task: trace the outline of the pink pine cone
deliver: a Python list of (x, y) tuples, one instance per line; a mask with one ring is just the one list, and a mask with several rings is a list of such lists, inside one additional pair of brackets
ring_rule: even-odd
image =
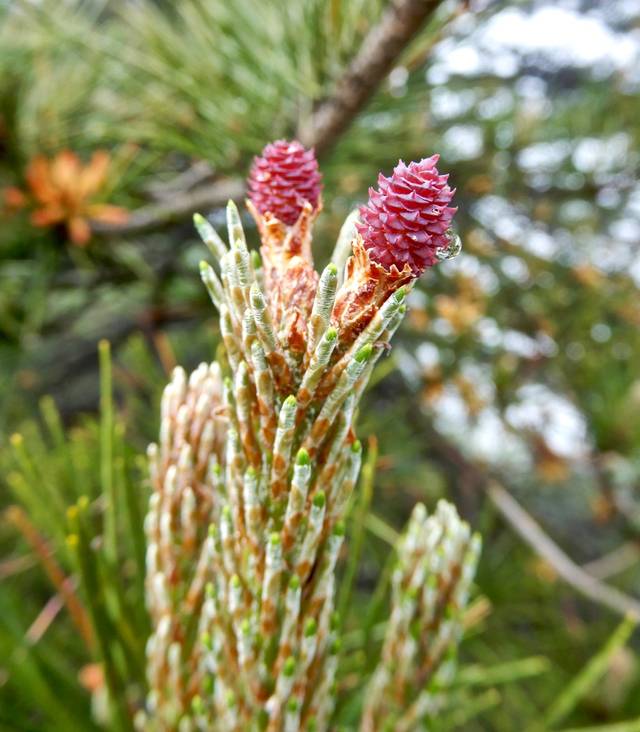
[(410, 162), (408, 166), (401, 160), (389, 178), (380, 174), (378, 178), (378, 190), (369, 189), (369, 203), (360, 209), (361, 223), (356, 224), (370, 258), (389, 272), (394, 264), (400, 271), (408, 264), (416, 277), (437, 262), (436, 251), (448, 245), (449, 239), (446, 232), (457, 209), (449, 206), (455, 191), (447, 185), (448, 175), (440, 175), (436, 167), (439, 156), (434, 155), (419, 162)]
[(308, 150), (298, 141), (279, 140), (265, 146), (261, 156), (255, 157), (250, 173), (248, 182), (250, 199), (257, 210), (263, 215), (270, 213), (285, 224), (291, 226), (296, 222), (305, 202), (309, 202), (315, 210), (318, 205), (321, 189), (321, 176), (318, 169), (318, 164), (313, 150)]

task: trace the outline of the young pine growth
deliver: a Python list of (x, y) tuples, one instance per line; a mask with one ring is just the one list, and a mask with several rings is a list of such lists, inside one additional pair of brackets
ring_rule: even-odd
[[(147, 521), (147, 600), (154, 627), (147, 649), (149, 693), (146, 708), (137, 718), (139, 729), (161, 732), (215, 730), (222, 732), (328, 730), (333, 711), (339, 643), (334, 605), (335, 568), (344, 538), (344, 513), (359, 472), (362, 449), (354, 434), (354, 412), (377, 359), (385, 351), (405, 312), (405, 297), (416, 277), (450, 246), (451, 191), (435, 168), (436, 158), (396, 168), (391, 179), (380, 179), (354, 235), (344, 278), (333, 263), (317, 274), (311, 252), (312, 225), (321, 208), (320, 177), (314, 154), (296, 142), (280, 141), (267, 146), (250, 171), (248, 208), (256, 220), (261, 239), (260, 256), (249, 252), (236, 205), (227, 206), (228, 244), (224, 243), (203, 216), (195, 216), (195, 225), (217, 264), (201, 264), (201, 277), (219, 313), (225, 363), (199, 366), (189, 378), (178, 368), (163, 396), (159, 444), (149, 447), (152, 493)], [(420, 719), (433, 708), (426, 681), (442, 673), (442, 658), (456, 639), (478, 547), (451, 507), (442, 504), (432, 520), (418, 507), (400, 547), (399, 567), (394, 578), (394, 608), (380, 666), (371, 683), (376, 697), (367, 703), (362, 729), (376, 729), (388, 719)], [(400, 694), (408, 706), (402, 715), (393, 704)]]
[(452, 504), (440, 500), (434, 515), (428, 516), (424, 505), (417, 504), (397, 548), (398, 562), (392, 577), (392, 607), (380, 660), (366, 692), (361, 732), (374, 732), (381, 730), (404, 732), (415, 729), (423, 718), (437, 713), (445, 698), (444, 690), (454, 673), (454, 652), (462, 634), (462, 614), (467, 602), (470, 584), (474, 576), (481, 543), (479, 535), (471, 536), (469, 526), (459, 518)]

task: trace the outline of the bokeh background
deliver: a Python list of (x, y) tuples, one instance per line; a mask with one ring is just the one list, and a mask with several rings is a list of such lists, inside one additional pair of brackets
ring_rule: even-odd
[[(349, 127), (323, 153), (324, 205), (315, 240), (317, 264), (326, 264), (343, 219), (366, 195), (380, 169), (388, 175), (396, 162), (441, 153), (440, 169), (452, 173), (463, 253), (428, 272), (411, 295), (409, 314), (389, 356), (380, 362), (360, 416), (360, 436), (378, 451), (372, 505), (356, 514), (362, 561), (357, 580), (358, 602), (367, 603), (394, 536), (416, 501), (448, 497), (485, 537), (473, 619), (461, 654), (467, 670), (468, 700), (443, 722), (444, 728), (506, 731), (548, 729), (640, 730), (640, 669), (636, 641), (611, 635), (640, 589), (640, 10), (637, 0), (534, 0), (447, 2), (440, 4)], [(215, 313), (198, 278), (198, 262), (205, 254), (189, 220), (196, 209), (222, 225), (225, 198), (242, 199), (242, 183), (253, 156), (272, 138), (305, 135), (318, 103), (327, 97), (385, 8), (379, 0), (306, 0), (300, 3), (205, 0), (4, 0), (0, 6), (0, 509), (14, 505), (0, 525), (0, 730), (93, 730), (88, 689), (96, 685), (88, 657), (21, 521), (26, 517), (45, 545), (40, 550), (64, 563), (64, 504), (54, 507), (72, 472), (77, 490), (100, 503), (98, 341), (111, 341), (118, 447), (116, 464), (144, 509), (144, 448), (157, 432), (159, 392), (176, 362), (190, 368), (214, 357), (219, 335)], [(569, 702), (561, 694), (594, 657), (596, 669)], [(595, 597), (585, 597), (584, 572), (600, 581)], [(516, 499), (522, 513), (508, 514), (503, 490)], [(542, 541), (522, 527), (532, 518), (544, 534)], [(558, 548), (571, 558), (570, 571), (556, 561)], [(246, 220), (250, 240), (258, 240), (251, 219)]]

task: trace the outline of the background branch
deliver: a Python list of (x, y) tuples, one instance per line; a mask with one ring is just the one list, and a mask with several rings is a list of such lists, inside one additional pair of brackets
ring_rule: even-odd
[(151, 198), (161, 201), (173, 196), (178, 195), (185, 191), (214, 182), (216, 177), (215, 172), (209, 163), (204, 160), (198, 160), (171, 179), (166, 181), (152, 181), (145, 189)]
[(637, 542), (633, 541), (628, 541), (609, 553), (582, 566), (583, 570), (592, 576), (602, 580), (614, 575), (620, 574), (628, 570), (637, 565), (640, 560), (640, 548)]
[(625, 594), (593, 577), (578, 565), (555, 544), (539, 525), (519, 504), (512, 495), (494, 481), (490, 481), (486, 487), (487, 494), (500, 513), (535, 552), (550, 564), (560, 577), (586, 597), (619, 613), (632, 615), (636, 619), (640, 620), (640, 601)]
[(201, 186), (187, 192), (177, 193), (172, 196), (171, 200), (152, 204), (141, 208), (131, 214), (126, 221), (121, 224), (104, 224), (97, 222), (92, 222), (92, 231), (97, 234), (140, 234), (180, 219), (199, 210), (206, 210), (218, 207), (225, 204), (229, 199), (241, 198), (244, 194), (244, 182), (238, 179), (223, 179), (210, 184)]
[[(332, 149), (373, 95), (411, 40), (416, 36), (427, 20), (441, 4), (443, 0), (392, 0), (378, 24), (374, 26), (365, 38), (358, 52), (336, 85), (334, 93), (322, 102), (307, 124), (298, 131), (298, 136), (305, 145), (314, 147), (319, 158)], [(110, 235), (143, 233), (183, 218), (199, 210), (204, 211), (224, 205), (230, 199), (243, 198), (245, 191), (244, 179), (227, 178), (195, 187), (188, 191), (175, 191), (173, 185), (161, 189), (162, 195), (169, 189), (173, 197), (141, 208), (131, 214), (127, 221), (121, 224), (92, 223), (92, 231), (97, 234)], [(204, 178), (209, 171), (197, 162), (193, 171), (186, 171), (184, 180), (191, 184), (202, 174)]]
[(334, 93), (318, 107), (307, 127), (299, 131), (300, 138), (307, 146), (314, 146), (319, 157), (324, 154), (334, 146), (372, 96), (391, 69), (402, 52), (443, 0), (393, 0), (384, 13), (380, 21), (366, 36), (358, 52), (337, 84)]
[[(472, 462), (449, 440), (423, 419), (420, 427), (432, 449), (447, 463), (452, 467), (456, 482), (461, 481), (466, 491), (471, 491), (476, 494), (484, 492), (509, 524), (537, 555), (544, 559), (564, 581), (585, 597), (622, 615), (630, 614), (635, 618), (640, 619), (640, 601), (601, 581), (574, 562), (546, 533), (534, 519), (498, 481)], [(461, 495), (458, 500), (464, 502), (469, 496)]]

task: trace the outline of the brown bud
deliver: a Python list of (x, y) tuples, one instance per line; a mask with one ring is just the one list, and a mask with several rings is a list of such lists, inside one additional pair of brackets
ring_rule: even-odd
[(401, 286), (413, 280), (415, 275), (407, 263), (401, 271), (393, 264), (389, 270), (371, 259), (364, 245), (361, 235), (357, 233), (352, 244), (353, 254), (347, 261), (345, 280), (338, 292), (332, 314), (332, 324), (338, 329), (341, 349), (346, 349), (368, 324), (379, 308), (389, 296)]
[(309, 202), (305, 204), (296, 222), (291, 226), (287, 226), (270, 214), (262, 215), (249, 200), (247, 206), (255, 219), (259, 230), (262, 243), (261, 250), (266, 296), (269, 303), (271, 316), (276, 330), (289, 350), (294, 354), (304, 354), (307, 325), (311, 312), (319, 277), (314, 268), (311, 250), (311, 228), (320, 208), (314, 209)]

